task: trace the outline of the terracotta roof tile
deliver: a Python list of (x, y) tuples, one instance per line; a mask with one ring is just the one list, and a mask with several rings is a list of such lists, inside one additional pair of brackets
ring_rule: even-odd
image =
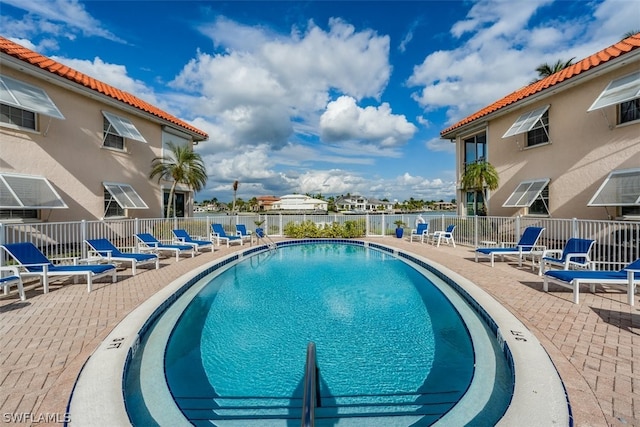
[(637, 33), (632, 36), (616, 43), (572, 65), (561, 71), (531, 84), (512, 93), (441, 131), (440, 134), (442, 136), (454, 130), (497, 111), (518, 101), (526, 98), (576, 76), (591, 69), (623, 55), (636, 49), (640, 48), (640, 33)]
[(205, 139), (209, 136), (203, 131), (148, 103), (128, 93), (116, 88), (49, 58), (28, 49), (1, 36), (0, 37), (0, 52), (8, 55), (74, 82), (78, 83), (87, 88), (108, 96), (140, 110), (172, 123), (182, 128), (199, 135)]

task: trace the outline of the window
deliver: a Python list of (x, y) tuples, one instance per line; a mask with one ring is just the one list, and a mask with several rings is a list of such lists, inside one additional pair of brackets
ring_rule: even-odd
[(67, 208), (67, 206), (46, 178), (39, 176), (0, 173), (0, 218), (11, 219), (17, 218), (28, 219), (38, 218), (38, 209), (46, 209)]
[(105, 182), (103, 185), (105, 190), (104, 193), (104, 217), (121, 216), (125, 216), (125, 209), (148, 209), (147, 205), (138, 194), (131, 185), (127, 184)]
[[(172, 207), (169, 213), (169, 217), (185, 217), (185, 203), (187, 198), (185, 193), (179, 192), (175, 192), (173, 196)], [(169, 195), (169, 191), (164, 191), (163, 212), (166, 214), (167, 207)]]
[(640, 98), (629, 101), (622, 102), (619, 106), (618, 124), (626, 123), (631, 121), (640, 120)]
[(32, 112), (4, 104), (0, 104), (0, 123), (5, 123), (22, 128), (33, 130), (37, 130), (36, 123), (36, 114)]
[(548, 109), (533, 126), (527, 133), (527, 142), (526, 146), (528, 147), (549, 142), (548, 131), (549, 133), (549, 124)]
[(104, 133), (103, 140), (103, 146), (117, 149), (124, 150), (124, 139), (127, 138), (143, 142), (147, 142), (137, 129), (132, 122), (125, 118), (103, 111), (102, 113), (104, 117), (103, 126)]
[(512, 136), (524, 133), (526, 133), (526, 147), (530, 147), (550, 142), (549, 131), (549, 117), (548, 110), (550, 106), (547, 105), (523, 114), (518, 118), (502, 137), (503, 139)]
[(633, 212), (635, 208), (640, 207), (640, 169), (628, 169), (624, 170), (616, 170), (611, 172), (594, 195), (587, 206), (619, 206), (623, 208), (623, 211), (629, 211)]
[(125, 217), (125, 211), (123, 207), (119, 204), (108, 190), (104, 187), (104, 218), (113, 217)]
[(550, 179), (540, 179), (524, 181), (519, 184), (503, 205), (503, 207), (513, 207), (528, 208), (528, 214), (537, 215), (549, 215), (548, 201), (549, 203), (548, 184)]
[(486, 133), (482, 133), (472, 137), (464, 139), (465, 149), (465, 165), (479, 161), (484, 161), (486, 158)]
[(626, 103), (633, 100), (637, 100), (640, 96), (640, 70), (612, 81), (611, 81), (587, 111), (592, 111), (614, 105)]
[(483, 215), (483, 216), (487, 214), (486, 206), (484, 202), (484, 194), (480, 191), (467, 191), (466, 194), (466, 206), (468, 215)]
[(124, 138), (115, 132), (115, 130), (107, 119), (103, 117), (103, 129), (104, 133), (103, 142), (103, 146), (120, 150), (124, 150)]
[(41, 114), (55, 118), (64, 119), (64, 117), (45, 91), (40, 88), (0, 74), (0, 103), (37, 114)]

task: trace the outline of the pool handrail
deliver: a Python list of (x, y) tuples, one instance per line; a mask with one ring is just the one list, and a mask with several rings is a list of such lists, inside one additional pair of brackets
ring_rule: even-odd
[(309, 341), (307, 348), (307, 354), (305, 368), (305, 372), (303, 388), (304, 392), (302, 406), (302, 414), (301, 427), (314, 427), (315, 423), (315, 408), (320, 406), (320, 394), (318, 388), (318, 373), (316, 357), (316, 349), (314, 341)]

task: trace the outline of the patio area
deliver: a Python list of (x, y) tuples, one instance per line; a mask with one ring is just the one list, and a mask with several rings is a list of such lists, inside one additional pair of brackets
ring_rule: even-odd
[[(409, 251), (450, 268), (480, 286), (520, 319), (545, 347), (561, 375), (568, 392), (575, 426), (640, 426), (640, 313), (637, 294), (635, 308), (626, 304), (626, 294), (617, 290), (605, 291), (599, 289), (596, 295), (581, 291), (581, 304), (573, 304), (571, 291), (553, 285), (548, 293), (542, 292), (542, 279), (526, 263), (519, 269), (516, 262), (497, 262), (493, 269), (487, 260), (475, 264), (472, 247), (433, 246), (390, 237), (365, 239)], [(132, 277), (129, 270), (118, 271), (118, 282), (113, 284), (108, 280), (96, 281), (90, 294), (83, 284), (51, 285), (50, 293), (44, 295), (41, 288), (27, 290), (27, 301), (21, 302), (16, 294), (0, 298), (1, 333), (0, 338), (0, 413), (3, 425), (59, 425), (67, 421), (66, 406), (76, 378), (86, 360), (117, 323), (133, 309), (168, 283), (200, 265), (229, 253), (248, 248), (221, 246), (214, 252), (204, 252), (193, 258), (184, 258), (177, 262), (172, 258), (162, 258), (160, 270), (140, 268), (137, 275)]]

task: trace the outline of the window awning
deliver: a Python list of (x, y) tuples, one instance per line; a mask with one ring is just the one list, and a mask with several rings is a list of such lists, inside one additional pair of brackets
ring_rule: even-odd
[(0, 208), (5, 209), (45, 209), (68, 208), (68, 207), (46, 178), (39, 176), (0, 173)]
[(64, 120), (65, 118), (44, 90), (38, 87), (2, 75), (0, 78), (0, 102), (18, 108), (40, 114)]
[(505, 138), (530, 131), (542, 117), (549, 108), (550, 104), (532, 111), (522, 114), (507, 131), (501, 138)]
[(148, 142), (146, 140), (131, 121), (125, 118), (109, 113), (105, 111), (102, 111), (103, 115), (109, 122), (113, 129), (118, 135), (122, 137), (139, 141), (144, 142)]
[(533, 203), (540, 195), (540, 194), (549, 183), (550, 179), (546, 178), (544, 179), (530, 180), (521, 182), (518, 186), (501, 207), (530, 207)]
[(625, 170), (616, 170), (611, 172), (589, 202), (587, 206), (640, 206), (640, 169), (627, 169)]
[(148, 209), (147, 205), (130, 184), (104, 182), (103, 184), (105, 189), (109, 192), (113, 199), (124, 209)]
[(591, 111), (613, 105), (629, 101), (636, 98), (640, 97), (640, 71), (638, 71), (615, 80), (611, 81), (587, 111)]

